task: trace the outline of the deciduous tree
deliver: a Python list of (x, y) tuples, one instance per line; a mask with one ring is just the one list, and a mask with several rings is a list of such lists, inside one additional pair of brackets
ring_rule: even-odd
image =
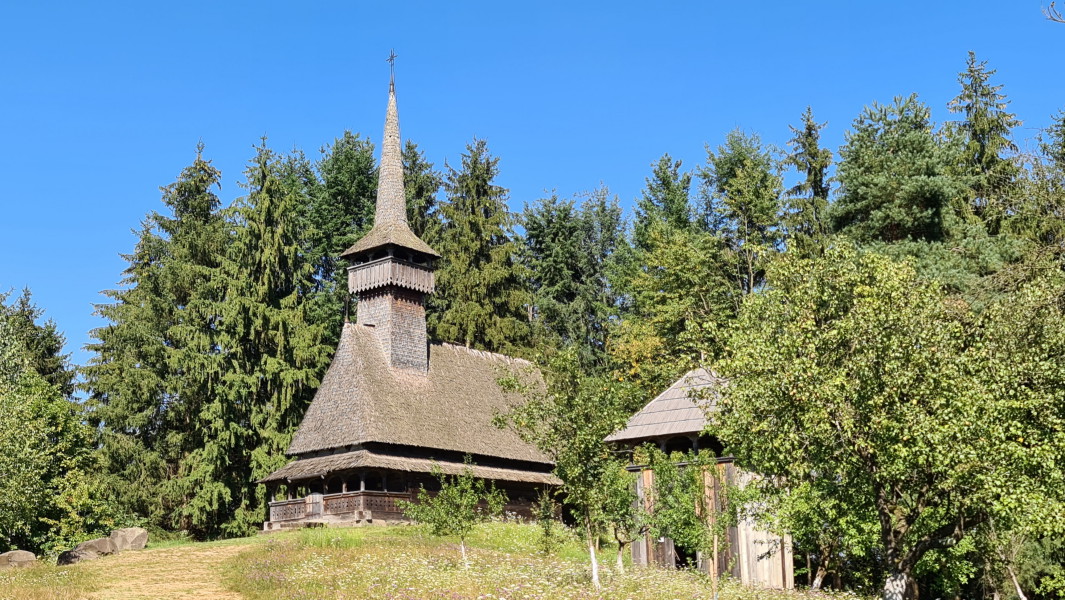
[(1001, 523), (1029, 523), (1035, 514), (1044, 527), (1061, 529), (1061, 495), (1050, 482), (1061, 481), (1065, 435), (1061, 380), (1065, 375), (1065, 331), (1060, 313), (1061, 282), (1050, 279), (1022, 288), (978, 314), (943, 292), (941, 286), (919, 279), (912, 266), (841, 245), (817, 261), (787, 257), (770, 270), (770, 289), (746, 299), (730, 345), (733, 355), (720, 366), (729, 383), (712, 424), (742, 467), (768, 477), (796, 481), (828, 478), (847, 491), (837, 497), (849, 512), (875, 507), (887, 600), (911, 596), (917, 564), (932, 550), (952, 547), (992, 515)]
[(443, 473), (438, 465), (433, 465), (432, 474), (439, 480), (440, 490), (434, 494), (421, 487), (414, 502), (400, 502), (401, 508), (406, 516), (417, 522), (428, 525), (435, 536), (455, 536), (459, 538), (462, 559), (465, 568), (469, 568), (465, 542), (476, 525), (500, 514), (505, 503), (505, 495), (490, 482), (475, 477), (467, 457), (467, 464), (462, 473), (450, 476)]

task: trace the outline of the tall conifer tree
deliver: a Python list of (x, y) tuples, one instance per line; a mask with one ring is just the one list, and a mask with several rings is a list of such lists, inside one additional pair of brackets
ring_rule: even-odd
[(802, 116), (802, 124), (799, 128), (790, 127), (794, 137), (789, 141), (790, 151), (785, 162), (796, 169), (803, 179), (788, 190), (788, 211), (784, 221), (787, 232), (787, 244), (790, 250), (806, 255), (819, 255), (824, 251), (825, 241), (830, 231), (827, 212), (830, 192), (830, 179), (828, 171), (832, 163), (832, 151), (820, 146), (821, 131), (826, 124), (816, 122), (811, 109), (808, 105)]
[(527, 345), (530, 331), (527, 314), (529, 297), (521, 264), (516, 259), (520, 249), (512, 233), (513, 218), (507, 207), (507, 190), (494, 183), (499, 171), (498, 158), (491, 155), (485, 141), (474, 139), (461, 157), (461, 170), (447, 166), (444, 187), (448, 198), (440, 207), (442, 226), (434, 248), (443, 256), (437, 275), (437, 291), (432, 300), (428, 323), (432, 337), (493, 351), (517, 352)]
[(732, 257), (737, 286), (744, 293), (753, 293), (761, 284), (768, 258), (779, 250), (782, 237), (782, 182), (778, 162), (770, 149), (764, 147), (758, 137), (735, 130), (727, 135), (725, 143), (717, 148), (716, 152), (708, 148), (706, 165), (699, 171), (703, 182), (701, 194), (703, 202), (705, 227), (723, 241)]
[(667, 152), (654, 164), (652, 175), (646, 179), (645, 187), (635, 209), (634, 242), (637, 249), (644, 250), (649, 248), (650, 229), (657, 223), (663, 223), (671, 227), (680, 228), (690, 227), (692, 220), (692, 214), (689, 197), (692, 177), (690, 172), (681, 172), (682, 160), (674, 161)]
[(601, 188), (592, 193), (578, 207), (574, 200), (563, 200), (554, 195), (524, 209), (525, 249), (524, 260), (528, 267), (533, 296), (535, 332), (542, 343), (576, 347), (575, 356), (583, 366), (602, 365), (608, 322), (617, 314), (618, 300), (607, 277), (617, 253), (624, 243), (624, 223), (616, 197), (610, 198), (608, 190)]
[(964, 115), (956, 130), (964, 147), (961, 158), (966, 171), (972, 176), (972, 202), (975, 213), (984, 219), (993, 233), (998, 231), (999, 223), (1003, 216), (1003, 196), (1013, 185), (1019, 173), (1019, 167), (1005, 154), (1018, 150), (1012, 139), (1012, 130), (1022, 123), (1008, 109), (1009, 102), (1001, 91), (1003, 86), (991, 84), (990, 80), (996, 71), (987, 68), (986, 61), (978, 62), (974, 53), (969, 51), (966, 70), (959, 74), (958, 80), (962, 88), (958, 96), (948, 104), (950, 112)]
[[(342, 136), (320, 149), (321, 156), (314, 166), (317, 176), (314, 181), (307, 180), (306, 190), (309, 196), (304, 237), (306, 241), (308, 260), (314, 269), (315, 291), (311, 309), (314, 321), (327, 323), (326, 341), (334, 346), (338, 340), (346, 308), (349, 302), (345, 270), (346, 266), (339, 258), (340, 254), (369, 230), (373, 223), (377, 183), (377, 168), (372, 141), (346, 130)], [(284, 161), (289, 164), (288, 170), (303, 174), (305, 166), (292, 164), (292, 156)], [(291, 175), (285, 178), (295, 185), (305, 178)]]
[(227, 238), (215, 192), (221, 173), (202, 157), (203, 145), (199, 145), (195, 161), (182, 171), (176, 182), (162, 189), (164, 202), (172, 217), (152, 211), (146, 218), (133, 253), (125, 257), (128, 262), (122, 289), (105, 292), (115, 302), (97, 306), (97, 313), (111, 323), (92, 332), (97, 341), (87, 347), (96, 354), (84, 370), (91, 420), (101, 428), (100, 455), (114, 501), (127, 511), (146, 517), (157, 526), (171, 526), (170, 511), (184, 499), (163, 483), (176, 475), (185, 456), (201, 444), (193, 425), (208, 394), (204, 364), (211, 360), (217, 301), (220, 296), (216, 274)]
[(214, 343), (223, 366), (195, 426), (204, 444), (190, 453), (182, 467), (180, 484), (189, 494), (187, 502), (177, 510), (179, 517), (193, 530), (205, 536), (247, 533), (261, 521), (266, 489), (255, 482), (285, 463), (283, 454), (319, 380), (328, 356), (328, 347), (322, 343), (324, 326), (309, 322), (306, 300), (313, 287), (313, 268), (301, 250), (301, 207), (308, 203), (303, 188), (284, 178), (285, 162), (268, 149), (263, 141), (246, 171), (248, 195), (238, 201), (230, 213), (235, 236), (220, 271), (225, 293)]
[(834, 229), (862, 243), (875, 241), (894, 242), (905, 240), (941, 241), (949, 237), (961, 218), (959, 203), (967, 193), (967, 179), (954, 173), (958, 158), (958, 149), (944, 140), (933, 131), (928, 107), (912, 96), (897, 99), (890, 105), (872, 104), (856, 119), (842, 149), (838, 175), (841, 187), (833, 212)]
[(1063, 173), (1065, 173), (1065, 110), (1061, 110), (1053, 116), (1051, 126), (1046, 129), (1040, 139), (1040, 149), (1045, 157), (1050, 160), (1055, 167)]
[(415, 235), (433, 245), (433, 236), (438, 234), (440, 222), (436, 204), (436, 196), (442, 184), (440, 173), (435, 170), (433, 164), (427, 161), (424, 155), (413, 141), (407, 140), (402, 151), (404, 175), (404, 190), (406, 195), (408, 224)]

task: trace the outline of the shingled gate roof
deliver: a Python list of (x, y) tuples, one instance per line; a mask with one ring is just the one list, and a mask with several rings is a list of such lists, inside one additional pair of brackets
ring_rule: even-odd
[(425, 374), (390, 368), (375, 335), (365, 326), (345, 323), (337, 352), (287, 452), (292, 456), (372, 442), (412, 446), (548, 464), (549, 460), (533, 446), (523, 441), (513, 431), (493, 426), (492, 419), (497, 414), (505, 412), (523, 400), (519, 394), (503, 392), (498, 382), (499, 378), (514, 371), (538, 378), (529, 362), (501, 355), (448, 344), (430, 344), (429, 369)]
[(720, 387), (725, 381), (702, 367), (688, 372), (633, 416), (629, 420), (625, 428), (607, 437), (605, 441), (612, 442), (634, 441), (664, 436), (695, 434), (701, 433), (706, 424), (706, 411), (714, 408)]

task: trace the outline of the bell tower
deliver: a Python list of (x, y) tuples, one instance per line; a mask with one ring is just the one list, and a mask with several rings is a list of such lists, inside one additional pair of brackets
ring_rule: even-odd
[(423, 373), (428, 372), (428, 344), (425, 313), (425, 297), (434, 291), (434, 262), (440, 255), (410, 230), (407, 220), (397, 103), (393, 76), (390, 85), (380, 163), (374, 224), (371, 231), (340, 255), (351, 263), (347, 270), (349, 292), (357, 296), (356, 326), (371, 328), (392, 368)]

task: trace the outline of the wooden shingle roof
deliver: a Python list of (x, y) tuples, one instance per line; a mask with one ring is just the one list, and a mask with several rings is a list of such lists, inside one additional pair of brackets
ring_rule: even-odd
[(506, 412), (523, 400), (519, 394), (505, 392), (497, 381), (507, 373), (532, 371), (528, 361), (449, 344), (430, 344), (429, 367), (425, 374), (390, 368), (378, 341), (368, 327), (346, 322), (343, 328), (337, 352), (287, 452), (291, 455), (302, 455), (374, 442), (450, 451), (550, 465), (549, 460), (533, 446), (521, 440), (512, 430), (495, 427), (492, 422), (495, 415)]
[(607, 442), (628, 442), (675, 435), (699, 434), (706, 425), (706, 410), (712, 410), (718, 396), (718, 392), (724, 380), (703, 368), (699, 368), (688, 372), (629, 419), (625, 428), (607, 437)]
[(552, 485), (558, 485), (562, 482), (551, 473), (499, 467), (484, 466), (451, 461), (387, 455), (363, 450), (357, 450), (293, 461), (265, 478), (260, 482), (289, 481), (313, 478), (344, 470), (362, 468), (387, 469), (399, 471), (426, 473), (437, 467), (445, 474), (456, 475), (463, 473), (465, 468), (469, 467), (475, 477), (504, 481), (513, 481)]
[(409, 227), (406, 212), (406, 199), (404, 189), (402, 156), (398, 112), (394, 83), (390, 87), (380, 162), (374, 224), (370, 232), (341, 254), (341, 258), (352, 258), (374, 249), (390, 245), (406, 248), (434, 257), (439, 257), (438, 253), (416, 235)]

